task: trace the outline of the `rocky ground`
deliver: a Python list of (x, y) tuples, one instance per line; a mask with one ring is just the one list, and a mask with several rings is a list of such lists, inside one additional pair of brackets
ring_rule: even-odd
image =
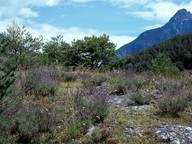
[[(151, 129), (150, 127), (150, 133), (152, 137), (153, 137), (155, 142), (153, 143), (161, 143), (180, 144), (192, 144), (192, 127), (183, 125), (173, 125), (169, 124), (171, 125), (160, 125), (156, 127), (154, 125)], [(150, 105), (142, 105), (138, 106), (134, 101), (129, 98), (129, 96), (125, 95), (121, 96), (115, 95), (111, 95), (108, 99), (109, 104), (115, 107), (122, 107), (126, 109), (130, 112), (131, 111), (135, 113), (143, 111), (144, 112), (145, 112), (149, 111), (154, 108)], [(138, 139), (142, 139), (146, 133), (146, 128), (142, 127), (138, 127), (132, 126), (134, 127), (126, 127), (124, 131), (122, 132), (122, 136), (128, 138), (133, 137), (137, 137)], [(156, 95), (156, 97), (160, 97), (158, 96)], [(137, 143), (141, 143), (143, 142), (139, 142)]]

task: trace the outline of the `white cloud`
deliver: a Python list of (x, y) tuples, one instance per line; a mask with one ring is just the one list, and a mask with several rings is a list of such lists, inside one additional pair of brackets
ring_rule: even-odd
[[(87, 2), (90, 2), (91, 0), (70, 0), (70, 2), (72, 2), (72, 3), (81, 3), (82, 4), (82, 3), (87, 3)], [(92, 1), (93, 1), (93, 0)]]
[(136, 6), (140, 5), (144, 5), (148, 3), (148, 2), (152, 0), (103, 0), (110, 3), (114, 5), (116, 5), (122, 7), (130, 7), (134, 5), (138, 5)]
[(6, 19), (11, 17), (13, 18), (22, 14), (23, 15), (27, 17), (32, 16), (38, 16), (38, 13), (33, 11), (29, 8), (31, 7), (38, 6), (47, 6), (51, 7), (59, 4), (60, 2), (60, 0), (5, 0), (1, 2), (0, 9), (0, 19)]
[(136, 11), (132, 12), (126, 12), (126, 14), (131, 14), (138, 17), (148, 20), (151, 20), (156, 16), (153, 12), (149, 11)]
[(134, 16), (142, 18), (146, 20), (154, 20), (158, 21), (162, 23), (166, 22), (180, 9), (184, 8), (190, 11), (192, 11), (192, 0), (191, 2), (187, 2), (175, 3), (170, 0), (154, 0), (156, 1), (151, 1), (144, 4), (143, 3), (143, 8), (138, 10), (136, 7), (137, 10), (127, 12), (127, 14), (130, 14)]
[(143, 29), (145, 30), (149, 30), (161, 27), (162, 26), (164, 25), (161, 24), (154, 24), (156, 25), (152, 25), (144, 26)]
[(51, 7), (59, 4), (61, 0), (19, 0), (22, 1), (25, 5), (40, 6), (51, 6)]
[(111, 35), (110, 37), (110, 41), (116, 44), (117, 46), (117, 48), (119, 48), (124, 45), (134, 40), (136, 37), (126, 36), (117, 36)]
[(43, 23), (45, 24), (37, 24), (27, 28), (30, 32), (33, 35), (37, 37), (37, 36), (41, 35), (43, 36), (45, 41), (50, 39), (50, 38), (58, 35), (62, 35), (63, 36), (65, 41), (69, 43), (74, 39), (81, 39), (85, 37), (83, 36), (99, 35), (102, 33), (98, 31), (93, 29), (81, 29), (77, 27), (73, 27), (65, 28), (57, 27), (49, 24)]
[(5, 31), (7, 27), (8, 27), (13, 24), (14, 19), (20, 26), (27, 25), (34, 25), (37, 23), (31, 19), (30, 18), (39, 16), (37, 15), (39, 14), (31, 9), (37, 6), (39, 7), (40, 6), (44, 7), (45, 6), (49, 7), (57, 5), (60, 3), (60, 0), (3, 0), (5, 1), (1, 1), (0, 10), (0, 24), (1, 22), (0, 32), (1, 32)]
[(29, 8), (22, 8), (20, 11), (20, 15), (21, 15), (26, 18), (31, 17), (37, 17), (38, 15), (38, 13), (33, 11)]
[(192, 12), (192, 0), (184, 1), (182, 1), (182, 0), (176, 3), (174, 0), (102, 0), (113, 5), (121, 7), (128, 10), (127, 11), (126, 14), (132, 15), (146, 20), (151, 20), (149, 21), (155, 20), (162, 23), (166, 22), (180, 9), (184, 8)]
[[(50, 40), (50, 38), (55, 36), (62, 35), (67, 43), (71, 43), (74, 39), (82, 39), (86, 36), (90, 36), (94, 35), (99, 36), (103, 34), (104, 33), (98, 30), (92, 29), (82, 29), (77, 27), (73, 27), (65, 28), (56, 27), (52, 25), (44, 23), (45, 24), (34, 24), (31, 26), (26, 28), (28, 29), (31, 34), (35, 37), (37, 37), (41, 35), (43, 36), (44, 41)], [(109, 35), (110, 39), (110, 41), (116, 44), (118, 48), (129, 42), (131, 42), (136, 37), (125, 36), (121, 36)]]
[(46, 4), (46, 5), (50, 6), (54, 6), (59, 4), (60, 0), (48, 0)]
[(1, 27), (0, 28), (0, 33), (6, 31), (7, 28), (13, 24), (13, 20), (17, 22), (17, 24), (23, 26), (24, 22), (24, 20), (18, 17), (13, 18), (15, 19), (9, 18), (11, 19), (0, 20)]

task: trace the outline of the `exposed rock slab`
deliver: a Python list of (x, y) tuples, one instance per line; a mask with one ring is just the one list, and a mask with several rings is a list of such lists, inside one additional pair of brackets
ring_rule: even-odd
[(132, 110), (140, 110), (138, 111), (145, 110), (150, 110), (151, 108), (151, 106), (149, 105), (142, 105), (140, 106), (129, 106), (128, 108)]
[(129, 98), (129, 97), (125, 95), (126, 96), (120, 96), (112, 95), (108, 97), (108, 103), (112, 105), (126, 106), (124, 107), (136, 105), (136, 103)]
[(125, 137), (129, 137), (133, 135), (136, 135), (142, 137), (143, 135), (142, 136), (143, 131), (142, 128), (138, 128), (140, 127), (136, 128), (126, 128), (126, 129), (123, 133), (123, 134)]
[(167, 143), (176, 144), (192, 144), (192, 127), (183, 126), (179, 125), (174, 125), (172, 126), (166, 125), (155, 129), (155, 138), (159, 141)]

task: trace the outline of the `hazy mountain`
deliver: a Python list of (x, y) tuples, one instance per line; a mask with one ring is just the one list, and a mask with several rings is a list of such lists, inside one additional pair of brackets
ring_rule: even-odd
[(167, 23), (163, 26), (162, 27), (146, 31), (141, 34), (133, 41), (127, 44), (126, 44), (120, 48), (119, 47), (118, 54), (120, 57), (137, 52), (140, 50), (153, 46), (153, 45), (171, 38), (179, 34), (185, 34), (191, 32), (192, 32), (192, 14), (185, 9), (181, 9), (170, 19), (168, 23)]

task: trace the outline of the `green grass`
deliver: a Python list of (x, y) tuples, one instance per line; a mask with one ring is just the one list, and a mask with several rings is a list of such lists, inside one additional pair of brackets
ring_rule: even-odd
[[(159, 126), (167, 124), (168, 125), (183, 125), (192, 126), (192, 120), (189, 115), (192, 111), (190, 108), (185, 111), (180, 118), (164, 117), (158, 115), (158, 109), (154, 108), (150, 110), (146, 111), (140, 111), (130, 110), (127, 108), (117, 106), (119, 107), (111, 107), (110, 109), (110, 113), (106, 120), (105, 121), (106, 125), (108, 125), (113, 128), (112, 129), (111, 133), (119, 142), (120, 143), (127, 143), (127, 142), (135, 144), (140, 143), (147, 143), (155, 141), (153, 136), (152, 133), (153, 129)], [(127, 127), (128, 128), (139, 128), (143, 129), (144, 133), (144, 137), (142, 138), (138, 136), (132, 136), (127, 138), (123, 135), (123, 131), (125, 131)]]
[[(40, 105), (46, 109), (53, 114), (56, 119), (57, 123), (53, 127), (52, 133), (39, 133), (38, 136), (41, 143), (56, 143), (58, 142), (79, 144), (80, 143), (90, 143), (123, 144), (131, 143), (132, 144), (154, 144), (161, 144), (154, 139), (153, 129), (162, 125), (179, 125), (192, 126), (192, 107), (188, 107), (183, 111), (179, 112), (179, 117), (171, 117), (164, 115), (160, 114), (160, 110), (158, 106), (158, 102), (163, 98), (157, 99), (153, 99), (151, 96), (151, 102), (149, 103), (152, 107), (152, 109), (143, 111), (131, 110), (126, 107), (122, 106), (109, 106), (109, 112), (103, 123), (97, 124), (93, 135), (89, 136), (85, 135), (80, 128), (83, 123), (87, 123), (87, 126), (91, 125), (91, 121), (79, 122), (74, 115), (78, 112), (74, 105), (74, 95), (72, 95), (75, 91), (84, 88), (83, 81), (85, 79), (81, 78), (75, 81), (65, 82), (60, 82), (57, 90), (54, 96), (48, 96), (35, 100), (33, 95), (26, 95), (24, 98), (24, 105), (29, 105), (30, 103)], [(127, 91), (129, 96), (131, 92), (136, 92), (142, 95), (145, 94), (148, 96), (152, 91), (156, 91), (162, 94), (162, 97), (166, 97), (170, 90), (175, 90), (171, 95), (176, 96), (181, 94), (177, 91), (181, 91), (184, 96), (191, 91), (192, 85), (191, 81), (192, 77), (184, 76), (181, 78), (169, 78), (161, 76), (142, 75), (138, 75), (131, 79), (136, 82), (136, 86), (128, 87), (129, 91)], [(106, 87), (110, 90), (114, 90), (114, 86), (115, 84), (110, 81), (102, 81), (110, 79), (110, 72), (106, 73), (96, 74), (89, 72), (85, 72), (91, 75), (90, 79), (95, 81), (99, 75), (108, 77), (101, 79), (102, 84), (97, 86), (94, 90), (100, 87)], [(128, 128), (139, 128), (143, 130), (143, 138), (136, 135), (133, 135), (129, 137), (124, 137), (123, 132)], [(10, 136), (10, 140), (14, 140), (14, 135)], [(122, 78), (120, 83), (125, 86)], [(138, 81), (142, 76), (142, 82)], [(183, 85), (180, 87), (178, 89), (178, 84)], [(89, 85), (86, 87), (89, 88)]]

